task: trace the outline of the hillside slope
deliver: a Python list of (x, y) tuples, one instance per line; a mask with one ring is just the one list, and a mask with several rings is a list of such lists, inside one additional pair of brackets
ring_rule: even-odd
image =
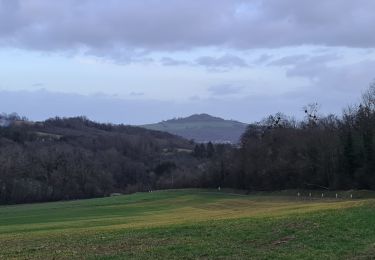
[[(188, 169), (195, 166), (194, 159), (189, 153), (193, 145), (185, 139), (168, 133), (149, 130), (143, 128), (123, 125), (100, 124), (81, 117), (75, 118), (56, 118), (41, 122), (31, 122), (17, 119), (10, 122), (8, 127), (0, 127), (0, 204), (85, 198), (104, 196), (112, 193), (142, 191), (164, 187), (175, 187), (179, 185), (179, 176), (198, 172), (194, 169)], [(172, 184), (170, 174), (174, 174)]]
[(168, 132), (188, 139), (192, 139), (197, 142), (207, 142), (209, 141), (217, 143), (238, 143), (241, 136), (246, 131), (247, 124), (232, 120), (227, 120), (220, 118), (211, 116), (207, 114), (197, 114), (184, 118), (173, 119), (153, 124), (143, 125), (142, 127), (149, 129)]

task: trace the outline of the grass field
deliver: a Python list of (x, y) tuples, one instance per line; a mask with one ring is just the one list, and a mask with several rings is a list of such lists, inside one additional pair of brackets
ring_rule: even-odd
[(179, 191), (163, 191), (97, 199), (63, 202), (8, 206), (0, 206), (0, 259), (194, 259), (375, 259), (375, 201), (371, 199), (341, 200), (300, 200), (294, 197), (252, 195), (248, 196), (196, 190), (183, 190)]

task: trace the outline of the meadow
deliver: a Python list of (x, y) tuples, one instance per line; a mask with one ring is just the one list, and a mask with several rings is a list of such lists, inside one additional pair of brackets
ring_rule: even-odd
[(47, 203), (0, 206), (0, 259), (373, 259), (375, 255), (375, 200), (368, 198), (343, 199), (327, 198), (299, 198), (290, 194), (252, 194), (248, 195), (202, 190), (170, 190), (94, 199)]

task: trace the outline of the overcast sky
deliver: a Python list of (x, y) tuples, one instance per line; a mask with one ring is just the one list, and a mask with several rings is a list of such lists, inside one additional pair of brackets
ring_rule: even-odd
[(301, 108), (308, 103), (319, 102), (323, 113), (340, 113), (345, 106), (358, 102), (361, 94), (375, 78), (375, 0), (316, 0), (312, 1), (290, 0), (79, 0), (0, 0), (0, 111), (9, 113), (15, 111), (34, 120), (41, 120), (55, 115), (64, 116), (85, 115), (97, 121), (132, 124), (142, 124), (197, 113), (208, 113), (218, 116), (249, 122), (261, 120), (264, 116), (281, 111), (298, 117), (303, 115)]

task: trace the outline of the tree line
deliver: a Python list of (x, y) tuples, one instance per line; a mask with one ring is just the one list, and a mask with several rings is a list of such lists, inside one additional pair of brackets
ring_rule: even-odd
[(215, 156), (211, 162), (212, 170), (210, 174), (211, 186), (218, 185), (235, 188), (251, 190), (311, 189), (375, 189), (375, 84), (372, 84), (362, 98), (360, 104), (348, 107), (340, 118), (335, 115), (321, 116), (317, 104), (310, 104), (304, 108), (305, 118), (299, 121), (280, 113), (270, 116), (259, 123), (250, 125), (241, 138), (240, 149), (228, 148), (224, 156)]

